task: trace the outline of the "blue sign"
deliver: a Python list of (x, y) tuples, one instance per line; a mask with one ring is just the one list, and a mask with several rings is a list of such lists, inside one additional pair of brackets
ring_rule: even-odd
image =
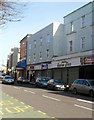
[(21, 60), (23, 61), (19, 61), (17, 64), (17, 67), (20, 68), (26, 68), (26, 60)]

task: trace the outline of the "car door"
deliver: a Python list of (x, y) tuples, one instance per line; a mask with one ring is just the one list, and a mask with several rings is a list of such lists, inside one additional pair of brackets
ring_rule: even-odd
[(82, 93), (83, 91), (83, 80), (78, 80), (76, 88), (77, 88), (77, 92)]
[(88, 94), (90, 89), (90, 87), (89, 83), (85, 80), (83, 82), (83, 92), (84, 94)]

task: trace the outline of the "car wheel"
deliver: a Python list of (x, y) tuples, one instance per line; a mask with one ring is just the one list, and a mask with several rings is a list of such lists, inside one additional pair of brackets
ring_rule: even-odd
[(39, 85), (35, 84), (36, 87), (39, 87), (37, 86)]
[(4, 82), (1, 83), (4, 84)]
[(77, 94), (77, 89), (75, 87), (73, 90), (74, 95), (75, 94)]
[(19, 81), (16, 82), (19, 84)]
[(48, 91), (50, 88), (50, 86), (48, 84), (47, 87)]
[(89, 92), (89, 96), (92, 97), (94, 96), (94, 93), (91, 89)]

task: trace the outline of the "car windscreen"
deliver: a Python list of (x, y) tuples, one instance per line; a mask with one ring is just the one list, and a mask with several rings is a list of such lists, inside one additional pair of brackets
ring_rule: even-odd
[(11, 77), (5, 77), (5, 79), (13, 79), (13, 77), (9, 76)]
[(62, 81), (60, 80), (54, 80), (55, 83), (62, 83)]
[(49, 80), (49, 78), (41, 78), (41, 82), (42, 81), (48, 82)]
[(94, 80), (89, 80), (89, 83), (92, 85), (90, 86), (94, 86)]

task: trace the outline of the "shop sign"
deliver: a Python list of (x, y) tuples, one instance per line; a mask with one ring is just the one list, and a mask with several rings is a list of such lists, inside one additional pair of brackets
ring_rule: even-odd
[(84, 57), (84, 64), (94, 64), (94, 58), (90, 57), (86, 57), (85, 59)]
[(57, 62), (57, 67), (67, 67), (71, 66), (71, 63), (69, 63), (66, 61), (62, 61), (58, 63)]
[(84, 58), (80, 58), (81, 65), (82, 64), (94, 64), (94, 58), (92, 57), (82, 57)]
[(48, 69), (48, 64), (46, 63), (47, 64), (42, 64), (41, 67), (41, 69)]

